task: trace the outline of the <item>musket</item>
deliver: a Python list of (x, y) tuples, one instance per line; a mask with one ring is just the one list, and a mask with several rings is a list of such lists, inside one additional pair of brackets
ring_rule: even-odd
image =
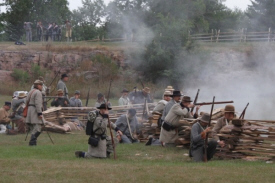
[[(116, 161), (116, 152), (114, 140), (112, 131), (111, 127), (111, 123), (109, 118), (109, 114), (108, 116), (108, 121), (110, 132), (112, 143), (114, 154), (114, 158)], [(106, 111), (108, 107), (109, 98), (110, 96), (110, 92), (112, 81), (113, 80), (110, 80), (109, 91), (108, 92), (106, 106)]]
[[(47, 128), (45, 128), (45, 130), (47, 133), (52, 143), (53, 145), (54, 143), (51, 137), (48, 132)], [(42, 116), (42, 124), (45, 126), (44, 120)]]
[(86, 106), (87, 107), (88, 106), (89, 96), (90, 91), (91, 87), (90, 86), (87, 94), (86, 103), (85, 107)]
[(247, 107), (245, 107), (240, 116), (239, 119), (244, 119), (245, 113), (247, 108), (249, 104), (248, 102), (246, 106)]
[[(212, 105), (213, 103), (211, 102), (203, 102), (199, 103), (194, 103), (194, 105)], [(214, 104), (223, 104), (230, 103), (234, 103), (234, 101), (221, 101), (217, 102), (213, 102), (215, 103)]]
[(141, 84), (143, 89), (144, 89), (144, 85), (141, 79), (139, 77), (139, 80)]
[[(204, 162), (207, 162), (207, 152), (208, 140), (208, 136), (209, 132), (208, 134), (207, 132), (204, 144), (204, 157), (203, 155)], [(209, 121), (207, 127), (210, 127), (211, 123), (211, 120), (214, 106), (215, 102), (214, 103), (215, 99), (215, 97), (214, 95), (211, 109)]]
[(146, 107), (147, 99), (145, 99), (143, 111), (142, 119), (143, 121), (145, 113)]
[[(200, 90), (199, 88), (196, 95), (196, 96), (194, 100), (194, 105), (197, 101)], [(191, 108), (191, 113), (192, 113), (195, 107), (195, 104), (194, 107)]]

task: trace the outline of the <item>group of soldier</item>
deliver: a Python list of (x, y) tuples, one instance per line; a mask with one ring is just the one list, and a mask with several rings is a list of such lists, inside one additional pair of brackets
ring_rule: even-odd
[[(66, 36), (67, 41), (71, 41), (72, 35), (72, 26), (69, 20), (66, 20), (65, 25), (57, 25), (54, 21), (53, 23), (49, 23), (47, 26), (43, 26), (42, 22), (41, 21), (37, 22), (36, 27), (36, 33), (37, 41), (61, 41), (62, 37), (62, 28), (65, 27), (66, 31), (65, 38)], [(32, 34), (32, 27), (33, 23), (31, 22), (24, 22), (24, 29), (26, 33), (26, 41), (31, 43), (33, 35)]]
[[(180, 91), (174, 90), (172, 86), (168, 86), (163, 93), (163, 99), (158, 102), (152, 113), (161, 116), (158, 121), (159, 128), (161, 129), (159, 139), (151, 137), (145, 145), (160, 145), (166, 147), (171, 147), (175, 146), (175, 141), (178, 137), (178, 129), (182, 125), (182, 119), (188, 119), (193, 118), (198, 120), (192, 127), (191, 132), (191, 142), (189, 154), (196, 162), (203, 161), (203, 155), (205, 150), (207, 150), (207, 159), (210, 160), (215, 153), (217, 146), (224, 147), (226, 143), (218, 138), (217, 134), (222, 127), (230, 124), (235, 115), (235, 111), (234, 106), (230, 105), (225, 106), (224, 117), (220, 118), (212, 130), (207, 126), (211, 116), (207, 113), (203, 113), (200, 117), (198, 113), (201, 106), (193, 106), (190, 96), (183, 96)], [(151, 104), (153, 100), (150, 95), (150, 88), (146, 87), (139, 91), (135, 88), (130, 92), (126, 89), (122, 89), (121, 96), (118, 101), (120, 106), (128, 106), (126, 114), (120, 116), (115, 123), (110, 122), (108, 113), (112, 108), (110, 102), (106, 101), (103, 94), (99, 93), (95, 105), (98, 110), (92, 122), (92, 130), (90, 134), (88, 152), (78, 151), (74, 152), (77, 157), (90, 158), (104, 158), (109, 157), (113, 150), (116, 143), (139, 143), (138, 136), (140, 133), (140, 125), (137, 118), (135, 109), (130, 107), (134, 104), (142, 104), (146, 101)], [(42, 126), (45, 122), (42, 112), (45, 107), (43, 103), (47, 90), (42, 77), (34, 82), (32, 87), (27, 96), (21, 92), (18, 97), (14, 98), (11, 102), (5, 102), (5, 104), (0, 110), (0, 133), (8, 133), (12, 134), (12, 129), (7, 125), (11, 120), (15, 122), (18, 133), (25, 133), (27, 128), (31, 137), (29, 143), (30, 147), (37, 145), (37, 139), (40, 135)], [(68, 90), (66, 86), (68, 79), (68, 74), (62, 74), (61, 78), (58, 82), (57, 87), (57, 96), (51, 101), (51, 106), (61, 106), (82, 107), (82, 103), (80, 99), (80, 91), (75, 91), (74, 96), (68, 99)], [(107, 129), (108, 125), (117, 132), (115, 136), (112, 140)], [(212, 140), (208, 142), (207, 146), (204, 145), (208, 133), (212, 133)], [(27, 115), (25, 119), (22, 115), (24, 108), (27, 104), (28, 108)], [(12, 107), (13, 115), (7, 113)], [(195, 113), (191, 112), (190, 108), (195, 108)]]

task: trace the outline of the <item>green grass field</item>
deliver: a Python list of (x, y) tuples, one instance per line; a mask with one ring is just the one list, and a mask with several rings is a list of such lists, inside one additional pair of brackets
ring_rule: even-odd
[(43, 132), (38, 139), (38, 146), (34, 147), (29, 147), (27, 142), (24, 141), (26, 135), (7, 136), (9, 135), (1, 135), (0, 146), (0, 152), (1, 177), (0, 182), (99, 182), (250, 182), (274, 182), (275, 178), (275, 168), (274, 164), (267, 164), (264, 162), (250, 162), (239, 160), (221, 160), (215, 159), (207, 163), (193, 163), (186, 155), (187, 149), (166, 148), (153, 146), (148, 147), (143, 144), (133, 144), (129, 145), (119, 144), (117, 147), (117, 160), (112, 159), (79, 159), (74, 156), (74, 151), (79, 150), (87, 151), (87, 141), (88, 137), (82, 132), (70, 134), (61, 134), (49, 133), (56, 144), (53, 145), (45, 132)]

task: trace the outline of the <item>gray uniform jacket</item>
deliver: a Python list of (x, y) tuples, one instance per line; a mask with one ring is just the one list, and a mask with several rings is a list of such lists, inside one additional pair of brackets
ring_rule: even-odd
[(82, 107), (82, 101), (79, 99), (74, 98), (76, 97), (71, 97), (69, 103), (70, 101), (70, 106), (73, 107)]
[[(52, 103), (51, 101), (51, 106), (52, 106), (59, 107), (57, 106), (65, 107), (69, 107), (70, 105), (70, 103), (68, 99), (66, 98), (57, 98), (57, 100), (55, 99), (53, 99)], [(67, 103), (68, 104), (65, 104), (65, 100)]]
[(12, 103), (11, 106), (12, 110), (15, 114), (15, 117), (11, 119), (14, 120), (15, 120), (23, 118), (22, 113), (24, 108), (26, 104), (26, 98), (19, 99), (15, 98), (14, 98), (11, 103)]
[[(180, 125), (179, 120), (183, 118), (186, 118), (190, 116), (190, 114), (186, 108), (182, 109), (181, 105), (179, 104), (175, 104), (170, 110), (166, 117), (165, 116), (165, 121), (170, 123), (175, 127), (179, 127)], [(161, 127), (160, 137), (160, 141), (162, 142), (169, 143), (175, 143), (175, 141), (178, 137), (178, 133), (176, 129), (168, 131)]]
[(157, 104), (153, 110), (153, 112), (158, 112), (162, 114), (165, 107), (168, 102), (165, 100), (160, 100)]
[(62, 79), (61, 78), (58, 82), (57, 86), (57, 90), (62, 89), (64, 93), (64, 97), (65, 95), (68, 99), (68, 90), (66, 86), (66, 85)]
[(174, 104), (178, 104), (177, 103), (175, 100), (171, 99), (165, 106), (163, 110), (162, 117), (161, 119), (164, 120), (166, 116)]
[(214, 127), (212, 131), (212, 138), (216, 140), (219, 140), (219, 137), (217, 135), (222, 128), (227, 125), (227, 122), (225, 118), (226, 117), (222, 117), (218, 119), (217, 122)]
[[(42, 91), (42, 95), (46, 95), (47, 86), (44, 84), (43, 83), (42, 89), (41, 93)], [(32, 85), (31, 90), (34, 89), (34, 85)]]
[[(131, 137), (130, 131), (128, 126), (127, 119), (127, 114), (124, 114), (119, 117), (115, 123), (118, 128), (122, 131), (122, 133), (128, 137)], [(128, 117), (128, 122), (129, 122), (132, 134), (135, 133), (139, 134), (140, 132), (140, 130), (137, 118), (135, 115), (132, 119), (129, 119)]]
[(154, 101), (151, 98), (150, 94), (147, 94), (147, 96), (144, 95), (142, 91), (133, 91), (129, 93), (129, 98), (132, 102), (134, 104), (144, 104), (146, 98), (147, 102), (147, 103), (151, 103)]
[[(84, 155), (87, 157), (93, 157), (106, 158), (107, 145), (107, 141), (111, 140), (110, 139), (110, 137), (106, 137), (108, 138), (102, 140), (100, 137), (99, 143), (97, 147), (92, 147), (94, 146), (89, 145), (88, 153)], [(103, 134), (107, 136), (107, 134), (109, 130), (107, 127), (108, 123), (108, 119), (106, 118), (104, 118), (99, 114), (94, 123), (93, 129), (96, 135), (95, 135), (96, 137), (101, 135)], [(115, 130), (116, 126), (115, 124), (111, 122), (111, 126), (113, 130), (114, 128)]]
[[(38, 117), (38, 114), (42, 114), (43, 104), (42, 94), (40, 90), (36, 89), (32, 89), (34, 90), (29, 91), (28, 95), (26, 99), (26, 101), (28, 101), (30, 97), (29, 108), (28, 106), (28, 111), (26, 119), (26, 123), (35, 124), (42, 124), (42, 120)], [(36, 90), (33, 92), (31, 91)]]
[(204, 130), (204, 129), (200, 124), (198, 121), (197, 123), (196, 123), (192, 126), (191, 133), (191, 146), (190, 148), (194, 150), (195, 149), (199, 147), (202, 147), (204, 144), (204, 139), (201, 138), (201, 134)]
[(130, 105), (130, 101), (128, 97), (124, 98), (126, 97), (120, 97), (119, 102), (118, 100), (118, 105), (121, 106), (126, 105)]

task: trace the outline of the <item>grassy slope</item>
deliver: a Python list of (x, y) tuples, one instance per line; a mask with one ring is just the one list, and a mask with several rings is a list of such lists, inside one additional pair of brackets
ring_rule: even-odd
[(74, 157), (74, 150), (87, 150), (87, 136), (82, 133), (69, 134), (65, 135), (49, 133), (56, 144), (52, 145), (45, 131), (39, 138), (37, 147), (28, 147), (26, 142), (24, 141), (25, 135), (9, 136), (5, 135), (1, 135), (0, 148), (1, 182), (99, 182), (184, 182), (273, 182), (275, 178), (275, 169), (274, 165), (261, 162), (249, 162), (238, 160), (225, 161), (219, 160), (215, 160), (208, 163), (192, 163), (186, 155), (187, 150), (177, 149), (167, 149), (160, 147), (148, 147), (143, 144), (124, 145), (120, 144), (117, 148), (117, 160), (112, 159), (78, 159)]

